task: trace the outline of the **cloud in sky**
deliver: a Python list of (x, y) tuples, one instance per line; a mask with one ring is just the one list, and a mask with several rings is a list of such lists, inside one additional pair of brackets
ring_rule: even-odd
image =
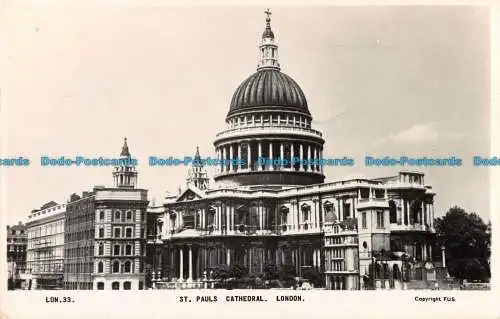
[(375, 141), (372, 145), (379, 145), (388, 142), (395, 142), (407, 144), (414, 144), (427, 143), (434, 142), (440, 139), (451, 139), (463, 137), (463, 133), (452, 132), (448, 133), (439, 133), (437, 127), (437, 123), (433, 121), (428, 123), (416, 124), (407, 129), (401, 131), (395, 134), (391, 134), (388, 138), (382, 138)]

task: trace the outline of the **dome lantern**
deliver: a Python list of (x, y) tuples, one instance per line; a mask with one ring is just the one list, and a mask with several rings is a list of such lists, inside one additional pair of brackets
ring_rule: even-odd
[(261, 44), (259, 47), (260, 60), (258, 65), (257, 70), (267, 69), (271, 69), (280, 70), (280, 66), (278, 60), (278, 47), (274, 41), (275, 37), (270, 24), (271, 21), (270, 16), (272, 14), (268, 8), (265, 12), (266, 16), (266, 26), (265, 30), (262, 35)]

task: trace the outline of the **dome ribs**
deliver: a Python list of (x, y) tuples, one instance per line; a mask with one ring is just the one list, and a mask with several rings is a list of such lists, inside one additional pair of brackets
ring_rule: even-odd
[(308, 108), (307, 101), (303, 92), (297, 83), (289, 76), (275, 69), (261, 69), (244, 80), (236, 90), (231, 101), (230, 111), (228, 115), (247, 108), (264, 107), (269, 107), (271, 106), (293, 108), (306, 114), (310, 115)]

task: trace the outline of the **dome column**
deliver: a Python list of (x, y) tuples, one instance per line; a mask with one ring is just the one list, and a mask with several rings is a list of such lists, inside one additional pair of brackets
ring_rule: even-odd
[(283, 142), (280, 142), (280, 164), (279, 166), (280, 170), (283, 170), (284, 164), (283, 166), (284, 152), (284, 147)]
[[(323, 151), (324, 150), (320, 149), (320, 161), (324, 160), (323, 159)], [(323, 173), (323, 165), (324, 164), (320, 163), (320, 172)]]
[(290, 155), (290, 170), (294, 171), (295, 169), (295, 167), (292, 161), (293, 161), (294, 155), (294, 144), (295, 143), (291, 142)]
[(319, 169), (317, 161), (318, 159), (318, 149), (316, 145), (314, 148), (314, 161), (315, 161), (313, 165), (314, 167), (314, 171), (318, 171)]
[(269, 165), (269, 169), (272, 171), (274, 170), (274, 166), (272, 160), (273, 162), (273, 143), (271, 139), (269, 142), (269, 157), (270, 161)]
[(223, 171), (221, 172), (226, 172), (227, 167), (225, 162), (226, 160), (226, 148), (224, 144), (222, 147), (222, 149), (223, 163), (222, 168), (223, 166)]
[(234, 170), (233, 159), (233, 146), (231, 143), (229, 146), (229, 158), (230, 156), (229, 161), (230, 159), (229, 166), (229, 170), (232, 171)]
[[(258, 161), (262, 156), (262, 143), (260, 139), (258, 142)], [(262, 171), (262, 166), (260, 163), (258, 166), (258, 171)]]
[(247, 146), (247, 167), (248, 171), (250, 171), (252, 170), (251, 163), (251, 142), (249, 139)]
[(304, 171), (304, 163), (303, 165), (304, 155), (303, 144), (301, 141), (300, 146), (300, 151), (299, 149), (300, 153), (300, 160), (299, 171)]
[(311, 158), (311, 146), (309, 143), (307, 146), (307, 159), (306, 170), (309, 171), (310, 171), (312, 166), (310, 162)]
[[(217, 148), (216, 153), (217, 159), (220, 160), (220, 150), (221, 149)], [(220, 165), (217, 169), (217, 171), (220, 171)]]
[(242, 168), (242, 164), (241, 151), (241, 143), (238, 143), (237, 146), (238, 160), (238, 164), (237, 169), (239, 172)]

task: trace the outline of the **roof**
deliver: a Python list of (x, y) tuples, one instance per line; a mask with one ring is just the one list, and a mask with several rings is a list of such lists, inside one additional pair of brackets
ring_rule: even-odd
[(260, 107), (276, 107), (289, 108), (310, 115), (307, 102), (305, 95), (299, 85), (291, 77), (277, 69), (268, 69), (264, 68), (259, 70), (250, 76), (241, 83), (233, 95), (228, 116), (239, 111)]

